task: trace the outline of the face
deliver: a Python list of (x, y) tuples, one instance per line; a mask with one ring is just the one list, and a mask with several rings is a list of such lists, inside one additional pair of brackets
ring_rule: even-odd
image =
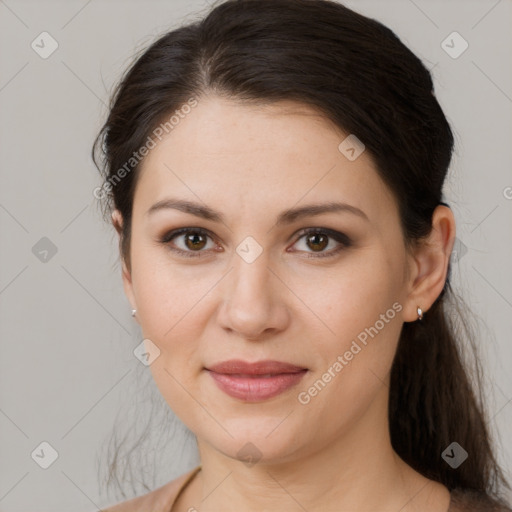
[[(250, 441), (264, 461), (289, 461), (328, 446), (352, 431), (366, 418), (373, 416), (372, 428), (382, 431), (387, 428), (386, 404), (388, 376), (403, 321), (402, 303), (406, 300), (406, 255), (395, 199), (378, 175), (367, 151), (351, 161), (337, 148), (347, 135), (313, 109), (290, 101), (264, 106), (250, 106), (215, 97), (203, 98), (145, 158), (134, 197), (131, 246), (131, 270), (124, 273), (125, 289), (145, 337), (161, 351), (149, 367), (160, 391), (172, 409), (201, 441), (232, 458), (242, 458), (240, 450)], [(307, 371), (269, 380), (240, 378), (234, 394), (225, 393), (207, 368), (233, 358), (249, 362), (271, 360), (289, 363)], [(150, 208), (165, 200), (191, 202), (215, 212), (221, 220), (169, 207)], [(337, 210), (282, 216), (289, 210), (332, 203), (346, 204)]]

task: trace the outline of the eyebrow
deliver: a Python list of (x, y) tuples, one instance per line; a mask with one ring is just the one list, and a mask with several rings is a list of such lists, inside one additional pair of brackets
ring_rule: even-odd
[[(296, 208), (287, 209), (280, 213), (276, 221), (276, 225), (290, 224), (304, 217), (312, 216), (334, 212), (346, 212), (351, 213), (369, 221), (368, 217), (363, 211), (356, 207), (346, 203), (336, 202), (327, 202), (329, 203), (311, 204)], [(195, 202), (173, 198), (166, 198), (152, 205), (146, 213), (147, 217), (158, 211), (169, 209), (174, 209), (206, 219), (211, 221), (225, 224), (225, 218), (223, 214), (214, 210), (207, 206)]]

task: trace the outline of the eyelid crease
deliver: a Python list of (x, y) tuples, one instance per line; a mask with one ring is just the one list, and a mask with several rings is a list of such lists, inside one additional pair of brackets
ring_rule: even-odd
[[(310, 257), (317, 258), (333, 256), (337, 254), (342, 250), (351, 247), (353, 242), (349, 236), (344, 233), (328, 228), (316, 227), (311, 227), (300, 230), (294, 234), (297, 238), (294, 244), (307, 235), (314, 234), (320, 234), (327, 235), (327, 237), (336, 241), (341, 246), (326, 252), (306, 252)], [(169, 250), (187, 257), (202, 257), (202, 253), (209, 251), (187, 251), (174, 247), (169, 246), (169, 242), (184, 234), (193, 233), (207, 236), (216, 242), (217, 238), (207, 229), (198, 227), (185, 227), (172, 230), (164, 234), (157, 242), (167, 246)], [(305, 252), (303, 251), (291, 251), (294, 252)]]

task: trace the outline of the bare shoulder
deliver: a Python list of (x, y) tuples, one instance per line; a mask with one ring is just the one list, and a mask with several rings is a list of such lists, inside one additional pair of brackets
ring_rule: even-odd
[(199, 468), (195, 468), (194, 470), (187, 472), (154, 490), (144, 494), (103, 509), (101, 512), (139, 512), (143, 510), (149, 510), (152, 512), (168, 512), (180, 491), (195, 474)]

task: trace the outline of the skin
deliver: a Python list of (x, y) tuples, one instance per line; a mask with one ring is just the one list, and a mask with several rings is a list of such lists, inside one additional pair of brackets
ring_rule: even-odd
[[(311, 107), (290, 101), (255, 106), (207, 95), (145, 158), (134, 196), (130, 265), (123, 261), (123, 286), (143, 332), (161, 351), (150, 367), (157, 386), (173, 411), (197, 437), (202, 469), (177, 501), (173, 510), (224, 511), (412, 511), (447, 512), (450, 497), (447, 488), (420, 475), (398, 457), (390, 445), (387, 414), (390, 370), (403, 323), (417, 321), (417, 305), (425, 314), (443, 289), (455, 236), (455, 220), (449, 207), (437, 206), (428, 243), (406, 252), (395, 198), (379, 177), (368, 151), (350, 162), (337, 148), (347, 135)], [(203, 367), (232, 358), (254, 361), (271, 358), (309, 368), (299, 385), (273, 398), (256, 403), (245, 403), (221, 392)], [(298, 402), (298, 393), (311, 387), (364, 330), (371, 326), (397, 302), (402, 308), (307, 405)], [(347, 212), (333, 212), (299, 219), (288, 225), (276, 226), (276, 217), (287, 208), (339, 200), (363, 210), (368, 220)], [(226, 216), (224, 224), (169, 208), (146, 216), (151, 205), (170, 196), (206, 204)], [(315, 255), (332, 252), (341, 244), (331, 237), (324, 248), (299, 233), (309, 227), (329, 228), (346, 234), (353, 242), (334, 256), (322, 258)], [(181, 235), (166, 244), (158, 240), (171, 229), (201, 227), (211, 232), (196, 249)], [(250, 235), (263, 249), (259, 257), (249, 264), (237, 254), (236, 247)], [(247, 465), (238, 451), (250, 441), (262, 455), (255, 465)], [(203, 254), (191, 259), (172, 252), (171, 246)], [(115, 210), (112, 219), (119, 233), (124, 219)]]

